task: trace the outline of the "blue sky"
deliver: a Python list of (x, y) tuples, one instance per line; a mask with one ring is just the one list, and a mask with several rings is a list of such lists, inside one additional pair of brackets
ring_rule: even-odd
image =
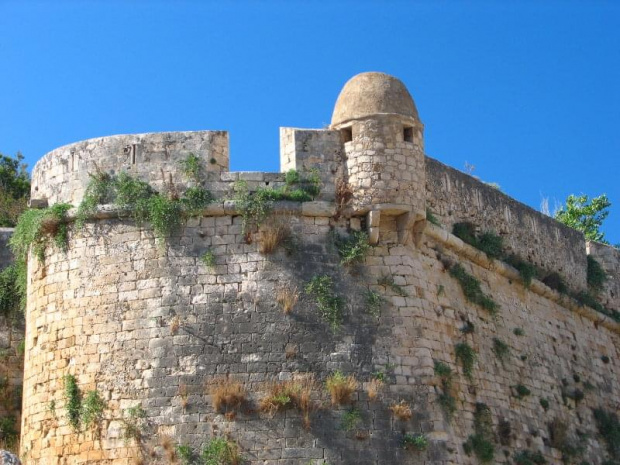
[(604, 228), (612, 244), (620, 241), (620, 1), (487, 1), (471, 2), (308, 1), (196, 2), (184, 1), (51, 1), (45, 2), (0, 0), (0, 152), (12, 154), (21, 149), (31, 167), (44, 153), (65, 144), (89, 138), (122, 133), (212, 129), (230, 130), (232, 170), (278, 171), (279, 163), (279, 126), (320, 128), (329, 123), (338, 92), (349, 77), (364, 71), (383, 71), (401, 78), (410, 89), (424, 123), (427, 154), (460, 170), (468, 163), (475, 166), (474, 174), (486, 181), (498, 183), (506, 193), (537, 209), (545, 196), (552, 207), (570, 194), (608, 195), (614, 206)]

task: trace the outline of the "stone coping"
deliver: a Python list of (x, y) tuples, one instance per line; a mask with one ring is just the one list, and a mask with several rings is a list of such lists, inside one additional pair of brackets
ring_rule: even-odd
[[(482, 267), (495, 272), (511, 280), (521, 281), (519, 272), (513, 267), (501, 261), (490, 258), (483, 252), (468, 244), (446, 230), (427, 221), (423, 232), (446, 246), (458, 254)], [(573, 298), (558, 292), (536, 279), (532, 279), (529, 290), (554, 302), (594, 322), (595, 325), (601, 325), (616, 334), (620, 334), (620, 324), (609, 317), (586, 306), (579, 305)]]

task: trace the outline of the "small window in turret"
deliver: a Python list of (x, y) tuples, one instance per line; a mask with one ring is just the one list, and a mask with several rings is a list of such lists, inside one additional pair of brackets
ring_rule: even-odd
[(413, 127), (408, 126), (410, 127), (405, 126), (404, 128), (403, 126), (403, 140), (406, 142), (413, 142)]
[(344, 143), (351, 142), (353, 138), (352, 135), (352, 127), (349, 127), (341, 129), (341, 134), (342, 142)]

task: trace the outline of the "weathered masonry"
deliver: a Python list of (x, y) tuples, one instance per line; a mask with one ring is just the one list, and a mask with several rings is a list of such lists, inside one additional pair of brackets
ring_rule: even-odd
[[(211, 131), (112, 136), (80, 142), (54, 150), (42, 158), (33, 170), (32, 198), (40, 204), (81, 203), (93, 178), (112, 179), (122, 174), (147, 182), (162, 195), (179, 196), (198, 186), (215, 198), (162, 241), (146, 221), (136, 222), (129, 211), (114, 204), (97, 206), (81, 229), (75, 226), (76, 208), (68, 212), (69, 231), (66, 251), (48, 246), (43, 261), (29, 258), (21, 453), (27, 464), (115, 464), (168, 463), (211, 453), (215, 443), (237, 450), (248, 464), (438, 464), (511, 463), (533, 457), (555, 464), (619, 460), (600, 418), (612, 425), (620, 403), (619, 324), (613, 317), (620, 306), (620, 252), (603, 244), (586, 244), (583, 235), (515, 201), (503, 193), (424, 155), (423, 125), (408, 90), (400, 80), (382, 73), (363, 73), (348, 81), (338, 98), (328, 130), (281, 128), (281, 173), (229, 172), (227, 132)], [(587, 291), (588, 253), (600, 263), (609, 278), (597, 294), (607, 316), (552, 288), (561, 280), (574, 296)], [(454, 224), (468, 225), (474, 235), (501, 237), (503, 255), (495, 259), (452, 234)], [(504, 257), (515, 257), (539, 271), (528, 282)], [(92, 391), (104, 401), (92, 423), (83, 419)], [(187, 176), (188, 159), (197, 167), (192, 178)], [(78, 391), (66, 394), (72, 379)]]

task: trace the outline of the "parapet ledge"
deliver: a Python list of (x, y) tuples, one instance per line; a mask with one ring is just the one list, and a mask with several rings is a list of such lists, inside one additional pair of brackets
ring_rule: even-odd
[[(290, 201), (276, 201), (273, 205), (272, 212), (276, 214), (295, 214), (303, 216), (320, 217), (333, 217), (336, 213), (336, 207), (335, 203), (327, 201), (310, 201), (301, 203)], [(200, 213), (205, 216), (216, 216), (239, 215), (243, 212), (236, 206), (235, 200), (225, 200), (211, 203)], [(129, 216), (132, 210), (120, 208), (111, 204), (106, 205), (99, 205), (96, 210), (90, 218), (93, 219), (109, 219)], [(68, 222), (73, 222), (77, 217), (78, 208), (74, 208), (69, 209), (65, 217)], [(55, 220), (49, 220), (51, 223)]]
[[(466, 243), (448, 231), (427, 221), (423, 233), (443, 244), (461, 256), (482, 267), (495, 272), (511, 280), (520, 281), (519, 272), (511, 266), (499, 260), (489, 258), (485, 253)], [(569, 310), (592, 321), (596, 325), (600, 325), (615, 333), (620, 335), (620, 324), (609, 317), (598, 312), (586, 306), (579, 305), (575, 300), (554, 290), (538, 280), (533, 278), (528, 290), (548, 299)]]

